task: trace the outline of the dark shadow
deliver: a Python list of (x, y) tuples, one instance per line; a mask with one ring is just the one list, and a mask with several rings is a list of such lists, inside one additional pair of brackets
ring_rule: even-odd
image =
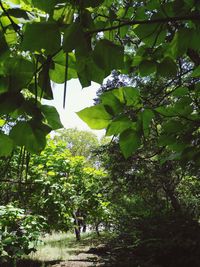
[(98, 263), (99, 262), (97, 257), (89, 257), (85, 259), (73, 259), (75, 260), (71, 259), (67, 261), (69, 262), (88, 262), (92, 263), (90, 262), (94, 263)]
[[(46, 267), (51, 266), (51, 265), (60, 263), (62, 261), (49, 261), (45, 262), (29, 260), (19, 260), (18, 262), (17, 260), (16, 267)], [(0, 263), (0, 266), (3, 267), (13, 267), (15, 266), (14, 263), (10, 262), (5, 262), (7, 263)]]

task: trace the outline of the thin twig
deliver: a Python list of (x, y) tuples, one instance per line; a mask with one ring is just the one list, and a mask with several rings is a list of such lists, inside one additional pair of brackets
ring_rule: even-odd
[(5, 8), (2, 3), (2, 1), (0, 1), (0, 6), (7, 17), (11, 23), (12, 26), (15, 32), (18, 33), (21, 38), (23, 37), (20, 31), (20, 27), (16, 24), (10, 16), (6, 9)]

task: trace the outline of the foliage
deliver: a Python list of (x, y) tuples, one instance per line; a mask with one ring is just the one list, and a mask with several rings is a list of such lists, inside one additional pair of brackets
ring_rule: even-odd
[[(88, 167), (85, 158), (82, 156), (72, 156), (70, 152), (66, 149), (66, 145), (61, 140), (60, 143), (49, 140), (48, 144), (45, 150), (42, 152), (40, 157), (33, 157), (30, 167), (30, 175), (36, 184), (31, 187), (34, 193), (30, 200), (31, 209), (35, 210), (35, 212), (43, 215), (48, 218), (49, 226), (55, 229), (59, 229), (66, 230), (70, 227), (72, 227), (73, 217), (73, 213), (78, 210), (87, 218), (88, 224), (90, 220), (91, 215), (94, 221), (94, 218), (103, 215), (99, 212), (105, 207), (101, 206), (104, 204), (101, 193), (104, 189), (102, 187), (105, 174), (102, 170), (97, 170), (93, 167)], [(38, 195), (40, 195), (40, 201), (36, 200)]]
[[(199, 3), (191, 1), (168, 1), (162, 2), (146, 0), (142, 1), (68, 1), (56, 0), (49, 3), (45, 2), (19, 0), (14, 2), (1, 1), (1, 103), (5, 103), (1, 107), (3, 131), (0, 137), (7, 149), (2, 147), (2, 155), (10, 155), (14, 145), (26, 146), (28, 152), (39, 152), (45, 147), (45, 137), (51, 129), (56, 129), (61, 127), (56, 111), (52, 108), (40, 104), (38, 100), (42, 97), (52, 99), (51, 81), (59, 83), (65, 83), (65, 92), (67, 80), (78, 77), (83, 87), (89, 86), (92, 80), (99, 83), (114, 70), (118, 70), (123, 74), (129, 74), (133, 73), (147, 80), (159, 78), (169, 80), (161, 90), (163, 101), (159, 100), (152, 105), (151, 99), (158, 98), (159, 93), (152, 89), (146, 96), (146, 102), (136, 86), (115, 90), (114, 96), (111, 92), (101, 99), (101, 103), (95, 107), (79, 112), (79, 116), (95, 129), (115, 127), (109, 134), (120, 135), (120, 144), (125, 157), (128, 157), (140, 147), (149, 134), (147, 128), (161, 125), (158, 138), (158, 144), (167, 147), (173, 154), (169, 156), (193, 161), (198, 164), (199, 153), (198, 149), (199, 105), (199, 78), (199, 48), (198, 44), (199, 28), (198, 22)], [(135, 116), (128, 122), (126, 116), (121, 117), (121, 112), (125, 109), (130, 108), (135, 112)], [(6, 136), (4, 129), (8, 124), (7, 115), (15, 120)], [(172, 126), (179, 120), (179, 127), (172, 131)], [(24, 131), (24, 139), (20, 138), (20, 129)], [(29, 98), (25, 93), (26, 90), (31, 93)]]
[[(199, 51), (199, 17), (200, 6), (198, 1), (174, 0), (159, 1), (155, 0), (134, 1), (130, 0), (100, 0), (96, 1), (86, 0), (69, 1), (58, 0), (50, 1), (20, 0), (2, 1), (0, 3), (0, 56), (1, 60), (0, 83), (0, 151), (4, 165), (3, 178), (14, 158), (14, 169), (8, 173), (13, 182), (12, 199), (24, 203), (27, 195), (34, 191), (27, 204), (38, 213), (46, 216), (53, 226), (68, 227), (73, 212), (86, 213), (89, 221), (98, 221), (104, 218), (111, 218), (115, 229), (124, 233), (129, 233), (129, 237), (137, 236), (138, 229), (131, 229), (135, 218), (144, 219), (143, 227), (147, 223), (150, 228), (145, 238), (152, 237), (158, 239), (171, 227), (172, 231), (171, 240), (156, 243), (156, 255), (166, 250), (166, 255), (177, 242), (185, 242), (180, 251), (188, 250), (189, 255), (194, 248), (195, 261), (199, 243), (191, 244), (192, 237), (184, 239), (182, 234), (191, 224), (192, 234), (198, 230), (197, 224), (188, 219), (188, 215), (198, 220), (199, 216), (198, 199), (200, 153), (199, 122), (199, 91), (200, 60)], [(120, 74), (119, 79), (114, 79), (105, 91), (103, 87), (96, 104), (77, 113), (92, 129), (106, 129), (106, 134), (113, 137), (113, 143), (103, 148), (103, 164), (108, 171), (107, 177), (102, 170), (86, 167), (84, 157), (72, 156), (64, 144), (50, 142), (45, 149), (47, 133), (62, 127), (56, 109), (40, 103), (41, 98), (52, 99), (51, 82), (64, 83), (64, 106), (68, 80), (78, 78), (83, 88), (89, 86), (92, 81), (100, 83), (114, 71)], [(22, 147), (18, 157), (22, 167), (28, 164), (29, 153), (39, 153), (43, 150), (40, 156), (34, 156), (30, 162), (29, 173), (16, 166), (17, 158), (12, 157), (17, 145)], [(166, 223), (161, 219), (161, 228), (155, 218), (159, 215), (167, 216), (175, 212), (175, 219), (170, 216)], [(151, 254), (154, 255), (154, 246), (151, 241), (150, 246)], [(2, 186), (2, 191), (9, 188), (6, 181)], [(3, 198), (6, 203), (8, 196), (4, 192)], [(156, 264), (152, 261), (143, 265)], [(180, 232), (175, 230), (179, 224)], [(41, 195), (40, 201), (35, 195)], [(152, 218), (155, 228), (150, 223)], [(178, 213), (182, 216), (179, 221)]]
[(74, 222), (73, 214), (78, 211), (81, 213), (80, 217), (84, 217), (86, 224), (94, 224), (97, 222), (105, 221), (109, 218), (108, 207), (109, 203), (107, 200), (108, 188), (103, 186), (106, 179), (106, 173), (100, 168), (97, 169), (89, 164), (87, 160), (82, 156), (73, 156), (67, 148), (67, 144), (63, 141), (58, 139), (56, 141), (49, 138), (46, 147), (39, 156), (33, 155), (29, 160), (27, 170), (27, 161), (24, 159), (23, 166), (19, 165), (20, 157), (18, 150), (10, 161), (8, 166), (3, 160), (1, 169), (8, 168), (5, 173), (5, 177), (1, 179), (1, 199), (2, 203), (6, 204), (12, 201), (17, 202), (19, 206), (30, 210), (35, 214), (43, 215), (47, 220), (49, 229), (53, 229), (66, 231), (74, 228)]
[(72, 129), (61, 129), (57, 131), (56, 132), (54, 138), (55, 141), (58, 140), (58, 142), (61, 141), (66, 143), (66, 146), (70, 151), (73, 156), (84, 156), (88, 161), (93, 162), (95, 163), (94, 154), (92, 154), (92, 151), (96, 149), (99, 145), (99, 142), (97, 136), (91, 132), (87, 131), (82, 131), (75, 128), (70, 128)]
[(0, 252), (0, 260), (3, 261), (7, 259), (16, 259), (21, 258), (24, 254), (28, 254), (32, 251), (35, 251), (36, 247), (38, 244), (38, 240), (41, 233), (46, 227), (46, 223), (43, 217), (24, 213), (26, 212), (22, 209), (16, 208), (10, 204), (6, 206), (0, 206), (0, 237), (1, 241)]

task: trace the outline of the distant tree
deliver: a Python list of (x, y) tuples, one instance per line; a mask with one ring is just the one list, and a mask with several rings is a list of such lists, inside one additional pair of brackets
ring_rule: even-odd
[(66, 144), (66, 148), (70, 151), (73, 156), (83, 156), (89, 160), (92, 156), (92, 150), (93, 150), (98, 147), (99, 143), (98, 139), (96, 135), (90, 131), (79, 130), (76, 128), (73, 128), (69, 129), (63, 129), (56, 131), (54, 138), (55, 141), (61, 141)]

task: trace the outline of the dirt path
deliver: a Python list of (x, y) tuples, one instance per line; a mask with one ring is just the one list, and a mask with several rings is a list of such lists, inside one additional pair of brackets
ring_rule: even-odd
[(105, 242), (107, 239), (107, 235), (103, 233), (100, 237), (95, 234), (97, 233), (90, 233), (82, 234), (81, 242), (77, 242), (73, 234), (67, 233), (68, 234), (58, 233), (53, 233), (52, 235), (48, 235), (43, 238), (43, 243), (38, 248), (37, 252), (30, 254), (28, 260), (30, 261), (30, 265), (19, 265), (19, 267), (66, 267), (77, 267), (102, 266), (102, 256), (107, 259), (107, 255), (109, 259), (109, 256), (105, 250)]
[(81, 251), (74, 251), (74, 254), (71, 255), (68, 260), (64, 260), (56, 264), (50, 265), (52, 267), (79, 267), (96, 266), (100, 266), (100, 258), (96, 255), (92, 253), (91, 253), (89, 248), (86, 248)]

